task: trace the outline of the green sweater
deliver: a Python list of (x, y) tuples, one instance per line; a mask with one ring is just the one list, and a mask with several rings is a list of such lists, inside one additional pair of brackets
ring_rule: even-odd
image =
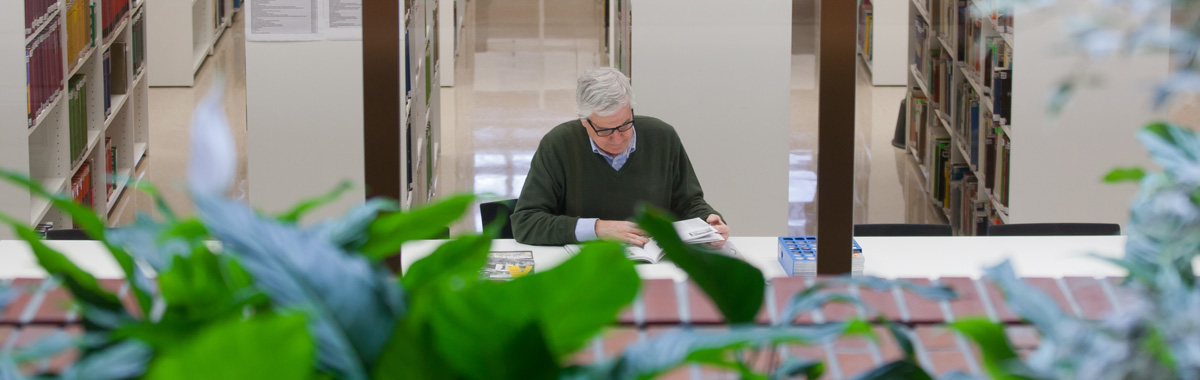
[(600, 155), (593, 152), (585, 127), (578, 119), (558, 125), (543, 137), (533, 158), (529, 173), (511, 219), (514, 235), (519, 243), (541, 245), (560, 245), (576, 243), (575, 228), (579, 218), (598, 218), (602, 220), (632, 220), (638, 204), (645, 202), (669, 211), (684, 219), (696, 217), (703, 219), (716, 212), (704, 201), (702, 189), (679, 138), (673, 127), (654, 117), (635, 116), (636, 149), (618, 172)]

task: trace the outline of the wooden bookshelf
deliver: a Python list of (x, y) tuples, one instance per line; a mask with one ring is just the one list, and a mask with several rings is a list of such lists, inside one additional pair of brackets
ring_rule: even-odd
[[(1149, 164), (1132, 134), (1146, 123), (1164, 116), (1150, 106), (1152, 84), (1166, 79), (1167, 55), (1146, 52), (1122, 59), (1085, 63), (1083, 55), (1061, 47), (1073, 45), (1062, 18), (1074, 13), (1058, 9), (1029, 10), (1023, 3), (1008, 9), (998, 9), (993, 0), (912, 0), (909, 4), (907, 133), (910, 153), (925, 184), (923, 197), (931, 199), (935, 210), (959, 235), (984, 234), (988, 224), (1007, 223), (1095, 222), (1124, 223), (1135, 188), (1102, 185), (1100, 179), (1111, 167)], [(1102, 77), (1105, 85), (1078, 91), (1060, 114), (1052, 115), (1047, 108), (1055, 86), (1079, 67), (1087, 67)], [(1062, 0), (1055, 5), (1086, 13), (1091, 5), (1084, 0)], [(940, 137), (949, 150), (939, 163), (936, 139)], [(1165, 20), (1168, 14), (1153, 16)]]
[[(112, 207), (126, 192), (129, 175), (147, 154), (149, 145), (148, 118), (148, 89), (145, 74), (148, 61), (144, 59), (146, 11), (142, 1), (130, 1), (110, 9), (101, 1), (80, 0), (68, 1), (52, 1), (54, 9), (41, 18), (46, 21), (18, 36), (6, 37), (0, 45), (0, 91), (3, 97), (26, 101), (5, 103), (0, 109), (0, 141), (5, 141), (0, 157), (0, 166), (26, 174), (49, 191), (70, 195), (73, 187), (72, 179), (86, 171), (91, 178), (90, 194), (93, 210), (106, 217)], [(50, 222), (57, 228), (72, 228), (70, 216), (51, 208), (49, 202), (22, 189), (3, 183), (0, 187), (0, 212), (24, 220), (32, 226)], [(49, 33), (58, 33), (61, 63), (56, 67), (26, 68), (26, 50), (43, 48), (33, 44)], [(46, 85), (57, 93), (44, 103), (33, 104), (34, 92), (26, 87), (27, 81), (42, 77), (59, 69), (62, 79)], [(16, 3), (17, 9), (0, 17), (0, 25), (24, 25), (24, 6), (34, 6), (35, 0)], [(0, 239), (14, 238), (8, 229), (0, 229)], [(109, 170), (108, 163), (114, 152), (116, 166)], [(102, 31), (109, 19), (107, 35)]]

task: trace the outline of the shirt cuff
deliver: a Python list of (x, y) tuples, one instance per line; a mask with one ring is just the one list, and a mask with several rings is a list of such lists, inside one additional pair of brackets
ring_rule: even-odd
[(598, 219), (599, 218), (579, 218), (575, 230), (575, 236), (578, 242), (588, 241), (597, 239), (597, 236), (595, 232), (595, 225)]

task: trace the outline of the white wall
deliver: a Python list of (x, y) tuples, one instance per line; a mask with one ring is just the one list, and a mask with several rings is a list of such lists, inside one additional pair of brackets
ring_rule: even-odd
[[(1065, 44), (1074, 45), (1063, 22), (1049, 22), (1044, 17), (1052, 12), (1041, 12), (1036, 15), (1015, 18), (1014, 74), (1010, 214), (1010, 223), (1061, 222), (1124, 223), (1128, 218), (1129, 205), (1137, 189), (1132, 183), (1117, 186), (1103, 184), (1100, 179), (1114, 167), (1139, 165), (1150, 167), (1149, 155), (1133, 135), (1149, 121), (1166, 119), (1163, 112), (1152, 109), (1151, 102), (1154, 86), (1165, 80), (1168, 67), (1167, 54), (1150, 54), (1093, 62), (1092, 67), (1100, 80), (1098, 86), (1083, 86), (1073, 96), (1062, 114), (1056, 118), (1046, 113), (1051, 94), (1061, 80), (1079, 68), (1083, 55), (1060, 48)], [(1160, 11), (1159, 24), (1166, 30), (1169, 14)], [(1076, 5), (1087, 3), (1082, 0), (1072, 0), (1065, 3)]]
[(327, 192), (344, 180), (350, 180), (356, 187), (337, 202), (319, 209), (310, 216), (310, 220), (338, 216), (364, 200), (363, 126), (362, 41), (264, 42), (246, 41), (249, 190), (249, 201), (254, 207), (270, 212), (283, 211), (300, 200)]
[(740, 236), (783, 236), (787, 229), (787, 212), (790, 74), (791, 0), (765, 0), (742, 2), (723, 0), (639, 0), (632, 3), (632, 78), (635, 91), (637, 113), (662, 119), (677, 129), (688, 152), (710, 204), (728, 218), (733, 233)]

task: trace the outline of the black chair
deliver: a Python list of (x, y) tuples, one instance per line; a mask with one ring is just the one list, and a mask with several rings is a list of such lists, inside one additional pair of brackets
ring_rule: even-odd
[(517, 199), (509, 199), (500, 201), (481, 203), (479, 209), (482, 222), (484, 226), (502, 217), (504, 224), (499, 233), (499, 238), (504, 239), (510, 239), (514, 238), (512, 229), (510, 216), (515, 209)]
[(1120, 235), (1120, 224), (1094, 223), (1028, 223), (1026, 224), (1010, 224), (990, 225), (986, 233), (990, 236), (1080, 236), (1103, 235)]
[(46, 232), (45, 240), (93, 240), (83, 229), (51, 229)]
[(940, 224), (858, 224), (854, 226), (853, 235), (857, 237), (907, 236), (952, 236), (952, 230), (950, 225)]

